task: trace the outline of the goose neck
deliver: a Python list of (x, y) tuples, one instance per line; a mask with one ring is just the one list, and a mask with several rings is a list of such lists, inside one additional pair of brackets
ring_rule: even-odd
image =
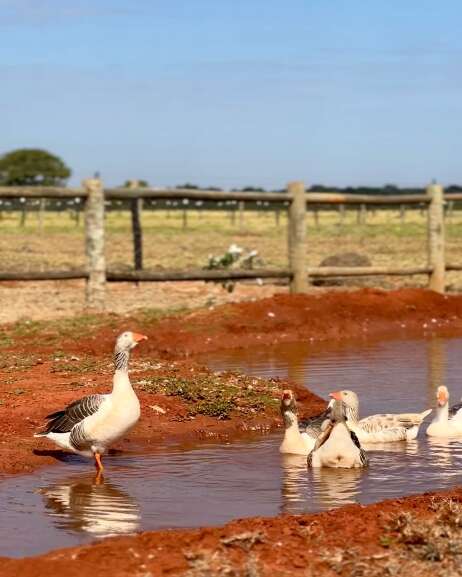
[(282, 415), (284, 423), (285, 429), (297, 429), (298, 431), (298, 418), (296, 414), (296, 413), (291, 410), (287, 410), (282, 412)]
[(345, 413), (346, 413), (347, 420), (351, 422), (352, 423), (357, 423), (359, 420), (359, 412), (358, 407), (352, 407), (347, 405)]
[(114, 353), (114, 358), (115, 372), (128, 373), (128, 368), (130, 353), (126, 350), (118, 350), (116, 349)]
[(435, 420), (439, 422), (444, 422), (448, 421), (449, 411), (449, 406), (447, 402), (444, 406), (437, 405), (436, 410), (436, 415)]

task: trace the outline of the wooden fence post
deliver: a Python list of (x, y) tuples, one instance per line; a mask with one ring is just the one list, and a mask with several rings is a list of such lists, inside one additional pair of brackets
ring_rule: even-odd
[(239, 231), (242, 232), (244, 228), (244, 215), (245, 205), (244, 201), (240, 200), (238, 204), (239, 220)]
[(313, 209), (313, 213), (314, 221), (316, 228), (319, 228), (319, 208), (316, 206), (314, 206)]
[(22, 198), (20, 199), (21, 205), (21, 209), (20, 224), (19, 222), (20, 227), (25, 227), (27, 216), (27, 200), (26, 198)]
[(87, 268), (89, 276), (86, 287), (86, 302), (89, 307), (97, 309), (103, 309), (105, 305), (106, 268), (104, 248), (105, 241), (104, 220), (105, 202), (103, 186), (101, 180), (94, 178), (83, 181), (83, 185), (88, 195), (86, 199), (85, 208), (85, 244), (87, 264)]
[(445, 289), (445, 246), (444, 223), (444, 205), (443, 186), (433, 183), (427, 189), (427, 193), (431, 199), (428, 208), (428, 263), (433, 269), (429, 281), (429, 288), (437, 292), (444, 293)]
[[(132, 198), (130, 201), (132, 229), (134, 253), (134, 270), (143, 270), (143, 243), (142, 234), (141, 217), (143, 202), (143, 198)], [(139, 180), (130, 180), (127, 187), (133, 190), (139, 188)]]
[(401, 225), (403, 225), (405, 221), (406, 215), (406, 209), (405, 205), (401, 204), (400, 207), (400, 211), (399, 215), (400, 217), (400, 221)]
[(303, 182), (298, 181), (294, 182), (290, 182), (287, 187), (291, 200), (288, 210), (288, 239), (289, 265), (292, 275), (290, 286), (291, 293), (299, 293), (306, 292), (308, 287), (307, 269), (305, 261), (306, 255), (306, 208), (305, 187)]
[(275, 223), (278, 228), (280, 225), (280, 211), (279, 207), (276, 209), (274, 213), (275, 217)]
[(39, 232), (43, 232), (44, 223), (44, 219), (46, 207), (46, 199), (42, 197), (39, 201), (38, 216), (38, 222)]

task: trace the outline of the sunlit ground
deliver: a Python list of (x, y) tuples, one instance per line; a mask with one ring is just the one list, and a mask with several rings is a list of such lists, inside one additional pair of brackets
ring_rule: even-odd
[[(186, 227), (182, 210), (143, 211), (142, 215), (144, 238), (144, 267), (150, 269), (181, 269), (203, 267), (208, 263), (208, 254), (222, 254), (232, 242), (245, 248), (258, 250), (267, 268), (287, 267), (287, 213), (245, 211), (242, 224), (237, 213), (188, 210)], [(317, 223), (312, 208), (308, 214), (307, 265), (318, 266), (323, 258), (340, 252), (353, 251), (368, 257), (373, 265), (413, 266), (426, 264), (426, 213), (417, 209), (407, 210), (403, 219), (397, 206), (394, 210), (367, 210), (366, 223), (358, 223), (358, 209), (350, 209), (342, 216), (338, 210), (318, 212)], [(78, 268), (85, 265), (83, 215), (77, 224), (74, 211), (60, 213), (46, 213), (40, 229), (38, 212), (28, 213), (25, 224), (21, 227), (21, 214), (17, 212), (3, 213), (0, 223), (0, 270), (37, 270)], [(107, 213), (107, 265), (114, 270), (130, 269), (133, 263), (130, 215), (128, 211)], [(453, 263), (462, 262), (459, 248), (462, 235), (462, 211), (455, 211), (446, 219), (447, 231), (447, 261)], [(426, 276), (385, 279), (376, 277), (372, 283), (384, 286), (426, 285)], [(462, 287), (462, 273), (449, 273), (448, 281), (452, 288)]]

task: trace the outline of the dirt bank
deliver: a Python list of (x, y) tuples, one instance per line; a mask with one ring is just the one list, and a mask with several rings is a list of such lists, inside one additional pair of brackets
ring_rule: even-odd
[(128, 537), (108, 539), (92, 545), (55, 551), (39, 557), (18, 560), (0, 559), (0, 576), (5, 577), (42, 577), (61, 574), (71, 577), (110, 575), (114, 577), (137, 576), (163, 577), (173, 575), (187, 575), (191, 577), (236, 576), (282, 577), (295, 576), (378, 576), (389, 575), (440, 576), (459, 575), (462, 569), (462, 543), (462, 490), (456, 490), (436, 495), (429, 494), (383, 502), (367, 506), (351, 505), (329, 512), (312, 515), (253, 518), (231, 522), (223, 527), (192, 530), (147, 532)]
[[(217, 375), (192, 361), (150, 361), (134, 359), (131, 380), (139, 396), (142, 408), (142, 416), (134, 431), (114, 448), (126, 451), (148, 450), (161, 443), (170, 443), (187, 439), (212, 438), (226, 438), (253, 431), (268, 432), (281, 426), (279, 407), (280, 391), (288, 385), (277, 380), (263, 380), (230, 373)], [(0, 370), (0, 473), (23, 473), (54, 462), (63, 455), (48, 440), (34, 438), (33, 434), (43, 425), (45, 416), (80, 397), (97, 392), (107, 392), (111, 379), (111, 365), (105, 360), (95, 357), (61, 355), (53, 360), (31, 354), (27, 357), (10, 354), (10, 361), (28, 364), (27, 368), (17, 370), (17, 365), (9, 365)], [(307, 416), (321, 411), (326, 403), (305, 389), (292, 385), (298, 396), (301, 415)]]
[(296, 295), (281, 294), (259, 300), (240, 302), (180, 313), (166, 317), (150, 310), (130, 315), (94, 315), (75, 317), (69, 320), (49, 322), (25, 322), (4, 326), (2, 337), (6, 350), (28, 352), (84, 354), (100, 357), (109, 355), (117, 333), (133, 325), (150, 337), (140, 353), (142, 357), (176, 359), (226, 348), (246, 348), (250, 346), (276, 344), (281, 342), (310, 341), (326, 342), (355, 338), (367, 339), (371, 336), (444, 333), (449, 334), (462, 331), (462, 295), (441, 295), (427, 290), (409, 289), (390, 291), (375, 289), (364, 289), (355, 291), (324, 291), (316, 294)]

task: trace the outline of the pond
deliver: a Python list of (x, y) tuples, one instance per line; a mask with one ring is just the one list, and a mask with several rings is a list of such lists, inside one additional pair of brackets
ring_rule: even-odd
[[(307, 470), (305, 457), (281, 456), (278, 451), (282, 433), (240, 439), (231, 443), (194, 443), (158, 448), (157, 452), (146, 454), (122, 453), (106, 457), (106, 476), (104, 484), (95, 484), (92, 464), (71, 454), (56, 465), (25, 476), (8, 477), (0, 482), (0, 556), (21, 556), (35, 554), (59, 547), (75, 545), (110, 535), (131, 533), (140, 530), (217, 525), (240, 517), (321, 511), (353, 502), (366, 503), (427, 490), (451, 487), (461, 481), (462, 441), (428, 440), (424, 433), (425, 423), (416, 442), (367, 446), (371, 466), (364, 470)], [(462, 338), (351, 343), (339, 347), (301, 344), (226, 352), (207, 357), (208, 365), (217, 370), (233, 369), (255, 375), (287, 377), (304, 385), (324, 397), (332, 390), (349, 387), (360, 395), (362, 415), (385, 411), (419, 411), (434, 405), (435, 389), (440, 384), (447, 384), (452, 395), (452, 402), (458, 401), (462, 393), (458, 370)]]

